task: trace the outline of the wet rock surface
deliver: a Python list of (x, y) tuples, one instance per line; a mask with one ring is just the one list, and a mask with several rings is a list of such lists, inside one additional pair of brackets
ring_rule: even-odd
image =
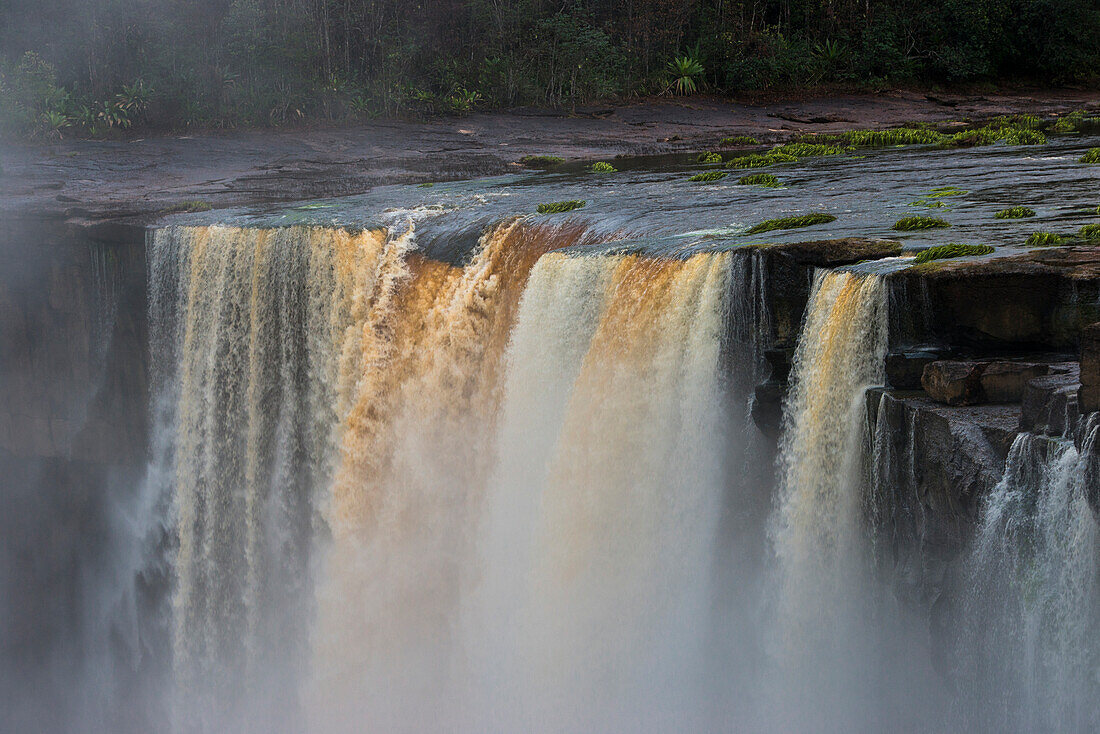
[(523, 109), (422, 122), (379, 121), (338, 129), (213, 132), (104, 141), (65, 140), (49, 144), (0, 146), (0, 214), (31, 211), (89, 220), (148, 217), (183, 200), (203, 199), (218, 207), (355, 194), (386, 183), (414, 183), (492, 175), (519, 170), (519, 159), (528, 154), (551, 154), (571, 160), (661, 154), (716, 148), (723, 136), (750, 135), (766, 143), (782, 142), (798, 134), (896, 126), (912, 122), (942, 123), (967, 118), (979, 119), (1003, 114), (1068, 112), (1100, 101), (1100, 94), (1050, 90), (1031, 95), (955, 96), (953, 106), (944, 106), (920, 93), (903, 91), (794, 100), (778, 98), (742, 102), (701, 97), (684, 100), (660, 98), (627, 105), (559, 111)]
[(886, 545), (884, 558), (899, 570), (906, 594), (929, 604), (938, 593), (947, 567), (962, 551), (971, 534), (981, 498), (993, 488), (1000, 479), (1011, 444), (1018, 431), (1020, 412), (1019, 406), (993, 405), (955, 408), (939, 404), (920, 392), (892, 391), (876, 388), (867, 392), (868, 421), (872, 439), (869, 469), (877, 494), (866, 499), (871, 520)]
[(1080, 381), (1081, 385), (1078, 397), (1079, 407), (1082, 412), (1089, 412), (1100, 411), (1100, 323), (1096, 323), (1085, 328), (1081, 334)]

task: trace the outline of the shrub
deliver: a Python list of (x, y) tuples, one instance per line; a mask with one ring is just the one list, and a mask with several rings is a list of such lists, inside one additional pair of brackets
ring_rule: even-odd
[(713, 152), (705, 152), (698, 155), (696, 159), (698, 163), (707, 164), (721, 164), (723, 161), (721, 154)]
[(893, 225), (893, 229), (899, 231), (909, 231), (951, 227), (951, 224), (940, 218), (919, 216), (901, 218)]
[(1079, 162), (1087, 164), (1100, 164), (1100, 147), (1098, 147), (1089, 149), (1079, 160)]
[(823, 213), (812, 213), (804, 215), (765, 220), (747, 230), (747, 234), (754, 234), (776, 230), (793, 229), (835, 221), (836, 217), (832, 215)]
[(567, 201), (539, 204), (536, 211), (541, 214), (550, 214), (568, 212), (585, 206), (587, 201), (579, 200), (571, 200)]
[(527, 155), (520, 159), (520, 163), (526, 166), (536, 168), (547, 168), (564, 162), (563, 158), (551, 155)]
[(1092, 241), (1093, 240), (1100, 240), (1100, 224), (1090, 224), (1082, 227), (1079, 232), (1079, 236), (1083, 239)]
[(207, 211), (212, 209), (212, 205), (208, 202), (204, 200), (185, 200), (169, 206), (161, 210), (162, 214), (183, 213), (190, 213)]
[(603, 161), (599, 161), (591, 164), (590, 170), (595, 173), (610, 173), (617, 172), (617, 169), (611, 164)]
[(953, 243), (945, 245), (935, 246), (922, 251), (916, 256), (916, 263), (921, 264), (937, 260), (982, 255), (994, 252), (995, 248), (988, 245), (980, 245)]
[(1037, 213), (1028, 207), (1020, 206), (1013, 207), (999, 211), (994, 216), (998, 219), (1016, 219), (1034, 217)]
[(759, 141), (755, 138), (750, 136), (732, 136), (723, 138), (720, 142), (720, 145), (725, 146), (741, 146), (760, 145)]
[(713, 170), (691, 176), (688, 180), (694, 182), (714, 182), (723, 179), (728, 175), (726, 172)]
[(674, 89), (679, 95), (691, 94), (697, 91), (698, 86), (696, 80), (704, 74), (704, 67), (696, 57), (686, 55), (681, 57), (677, 57), (668, 62), (667, 69), (671, 79), (668, 89)]
[(1059, 246), (1065, 242), (1065, 238), (1058, 234), (1049, 232), (1035, 232), (1028, 237), (1025, 244), (1031, 247)]
[(740, 169), (762, 167), (785, 163), (795, 162), (798, 160), (795, 156), (782, 153), (769, 152), (761, 154), (751, 154), (732, 159), (725, 164), (729, 168), (738, 168)]
[(743, 176), (738, 180), (738, 184), (743, 185), (755, 185), (767, 187), (779, 187), (779, 179), (775, 176), (771, 174), (762, 173)]

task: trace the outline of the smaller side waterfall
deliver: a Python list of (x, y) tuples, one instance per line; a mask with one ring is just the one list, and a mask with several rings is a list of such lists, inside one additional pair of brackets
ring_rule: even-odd
[(785, 643), (804, 649), (811, 636), (820, 640), (831, 635), (829, 625), (850, 617), (840, 608), (857, 595), (852, 587), (861, 571), (860, 556), (861, 460), (866, 387), (884, 382), (883, 361), (887, 342), (885, 293), (881, 276), (842, 272), (817, 271), (804, 327), (794, 359), (791, 389), (784, 417), (784, 428), (780, 448), (780, 494), (772, 532), (781, 575), (780, 614), (786, 626)]
[(1100, 618), (1100, 540), (1097, 522), (1087, 502), (1088, 459), (1100, 435), (1100, 416), (1094, 414), (1086, 425), (1081, 452), (1069, 441), (1022, 433), (1014, 440), (1004, 477), (984, 503), (982, 521), (966, 570), (964, 600), (955, 669), (966, 712), (981, 716), (981, 724), (995, 731), (1096, 731), (1100, 724), (1100, 645), (1095, 634)]

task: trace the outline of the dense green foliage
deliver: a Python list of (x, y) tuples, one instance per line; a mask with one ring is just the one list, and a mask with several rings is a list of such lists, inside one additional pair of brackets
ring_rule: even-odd
[(700, 173), (692, 176), (687, 180), (694, 182), (700, 182), (705, 183), (714, 182), (723, 179), (728, 175), (726, 172), (713, 170)]
[(1100, 240), (1100, 224), (1090, 224), (1082, 227), (1079, 232), (1079, 236), (1083, 239), (1092, 241), (1093, 240)]
[(567, 201), (539, 204), (536, 211), (541, 214), (548, 214), (568, 212), (585, 206), (586, 201), (580, 200), (571, 200)]
[(825, 213), (813, 213), (804, 215), (765, 220), (747, 230), (747, 234), (754, 234), (776, 230), (793, 229), (835, 221), (836, 217)]
[[(417, 117), (527, 104), (567, 106), (603, 98), (703, 90), (722, 93), (841, 85), (878, 89), (887, 84), (1023, 80), (1051, 84), (1094, 81), (1100, 68), (1100, 4), (1089, 0), (545, 0), (219, 0), (0, 0), (0, 119), (8, 131), (57, 135), (150, 125), (159, 127), (275, 125), (298, 121), (347, 120), (376, 116)], [(1008, 141), (1038, 139), (1034, 132), (1008, 135)]]
[(611, 164), (603, 161), (592, 163), (590, 170), (595, 173), (613, 173), (618, 170)]
[(937, 260), (982, 255), (994, 252), (995, 248), (988, 245), (981, 245), (953, 243), (937, 246), (926, 249), (917, 254), (915, 262), (921, 264)]
[(1100, 147), (1096, 148), (1092, 148), (1086, 152), (1086, 154), (1080, 158), (1080, 163), (1092, 164), (1096, 164), (1100, 163)]
[(999, 211), (994, 216), (998, 219), (1016, 219), (1033, 217), (1037, 214), (1034, 210), (1023, 206), (1015, 206), (1013, 207)]
[(940, 218), (919, 216), (901, 218), (893, 225), (893, 229), (899, 231), (909, 231), (950, 227), (951, 224)]
[(698, 155), (696, 159), (698, 163), (709, 164), (721, 164), (723, 161), (721, 154), (713, 152), (705, 152)]
[(1065, 238), (1058, 234), (1050, 232), (1035, 232), (1029, 236), (1026, 241), (1026, 245), (1035, 247), (1050, 246), (1057, 246), (1065, 243)]
[(743, 176), (738, 180), (738, 184), (743, 185), (755, 185), (767, 187), (777, 187), (780, 185), (777, 177), (771, 174), (762, 173)]

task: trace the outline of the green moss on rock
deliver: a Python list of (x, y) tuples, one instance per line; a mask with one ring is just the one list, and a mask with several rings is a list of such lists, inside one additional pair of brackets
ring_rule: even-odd
[(724, 162), (721, 154), (714, 152), (704, 152), (699, 154), (696, 159), (698, 163), (707, 164), (720, 164)]
[(539, 204), (536, 211), (541, 214), (550, 214), (568, 212), (585, 206), (587, 201), (581, 200), (571, 200), (565, 201)]
[(1034, 210), (1023, 206), (1016, 206), (1004, 210), (998, 211), (994, 216), (998, 219), (1016, 219), (1033, 217), (1037, 214)]
[(877, 148), (897, 146), (943, 143), (949, 137), (933, 129), (910, 127), (901, 127), (882, 130), (856, 130), (834, 135), (824, 135), (802, 138), (807, 142), (819, 142), (846, 146), (852, 148)]
[(800, 142), (795, 142), (779, 146), (769, 151), (773, 154), (788, 155), (798, 158), (839, 155), (847, 152), (844, 148), (834, 145), (820, 143)]
[(996, 249), (988, 245), (981, 245), (954, 243), (945, 245), (935, 246), (922, 251), (916, 256), (915, 263), (922, 264), (939, 260), (990, 254)]
[(749, 235), (770, 231), (800, 228), (835, 221), (836, 217), (825, 213), (813, 213), (804, 215), (764, 220), (746, 231)]
[(1079, 232), (1079, 236), (1083, 239), (1091, 241), (1100, 240), (1100, 224), (1090, 224), (1082, 227)]
[(1078, 161), (1085, 164), (1100, 164), (1100, 147), (1096, 147), (1088, 150)]
[(729, 168), (734, 168), (739, 169), (763, 167), (779, 164), (796, 162), (798, 159), (792, 155), (770, 152), (761, 154), (752, 154), (731, 159), (725, 164)]
[(592, 163), (590, 170), (595, 173), (610, 173), (617, 172), (617, 170), (612, 164), (602, 161)]
[(721, 171), (708, 171), (691, 176), (688, 180), (694, 182), (700, 182), (705, 183), (718, 181), (728, 176), (728, 173)]
[(940, 218), (919, 216), (901, 218), (893, 225), (893, 229), (899, 231), (911, 231), (951, 227), (950, 223)]
[(738, 185), (754, 185), (768, 187), (778, 187), (780, 183), (778, 178), (772, 174), (760, 173), (743, 176), (738, 181)]
[(1062, 245), (1065, 241), (1064, 237), (1058, 234), (1044, 231), (1032, 233), (1027, 239), (1025, 245), (1032, 247), (1046, 247)]

